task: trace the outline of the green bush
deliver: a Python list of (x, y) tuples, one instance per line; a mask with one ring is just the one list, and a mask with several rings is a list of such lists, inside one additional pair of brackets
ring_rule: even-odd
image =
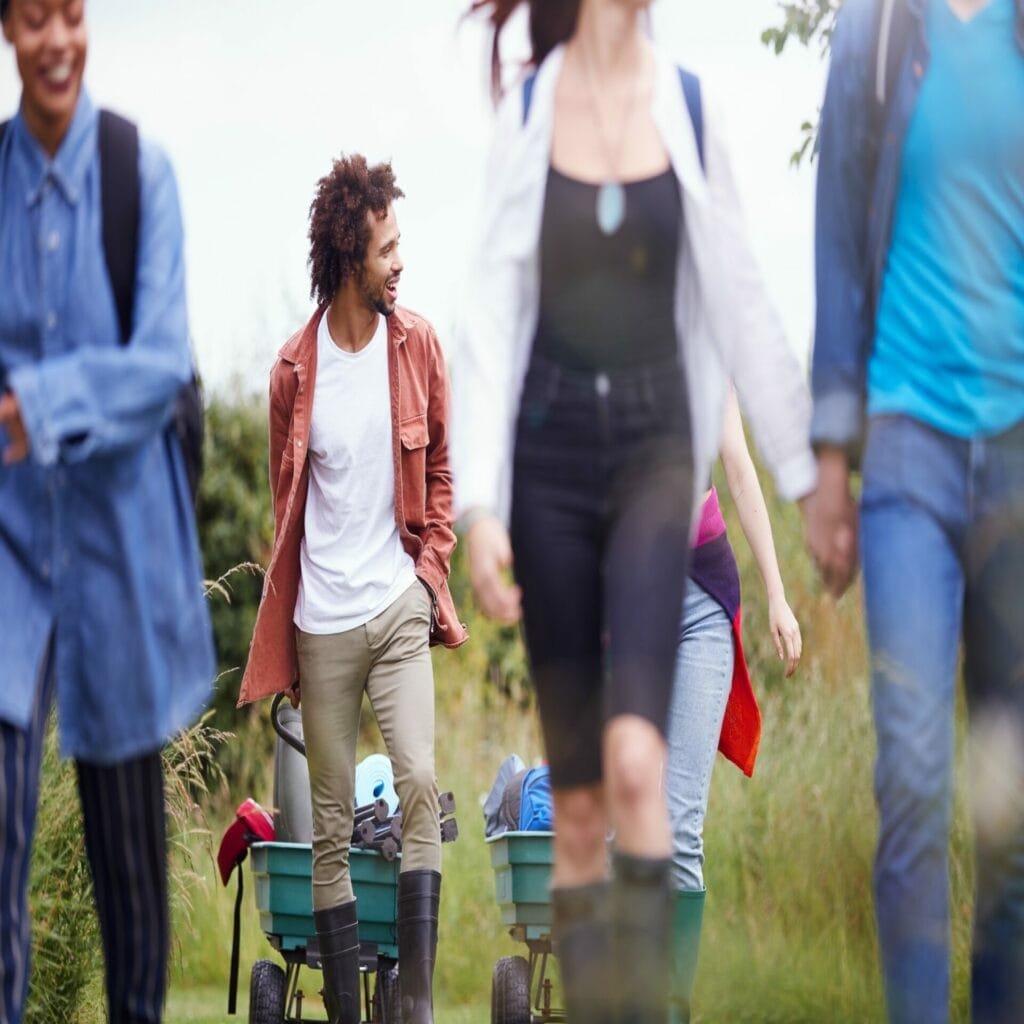
[[(273, 523), (268, 481), (268, 447), (266, 401), (261, 397), (244, 395), (227, 398), (213, 396), (206, 409), (205, 463), (197, 507), (199, 536), (206, 579), (217, 582), (216, 591), (222, 599), (211, 601), (210, 607), (217, 658), (218, 672), (211, 703), (215, 728), (235, 733), (256, 710), (235, 708), (263, 584), (262, 574), (269, 562), (273, 539)], [(270, 752), (266, 742), (254, 750), (235, 743), (221, 751), (221, 768), (232, 778), (240, 777), (243, 786), (251, 781)]]

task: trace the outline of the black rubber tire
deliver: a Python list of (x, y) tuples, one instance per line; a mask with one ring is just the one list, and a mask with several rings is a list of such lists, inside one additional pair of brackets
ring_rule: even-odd
[(491, 1024), (531, 1024), (530, 989), (530, 968), (527, 960), (519, 956), (502, 957), (495, 963), (492, 975), (492, 1001)]
[(377, 972), (372, 1005), (372, 1024), (401, 1024), (401, 1000), (399, 986), (399, 967), (392, 961), (380, 961)]
[(276, 963), (267, 959), (260, 959), (254, 963), (251, 971), (249, 1013), (249, 1024), (283, 1024), (285, 1011), (286, 977), (284, 970)]

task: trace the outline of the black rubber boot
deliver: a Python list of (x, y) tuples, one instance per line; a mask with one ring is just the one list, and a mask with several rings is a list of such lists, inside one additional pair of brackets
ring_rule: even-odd
[(356, 902), (353, 900), (325, 910), (314, 910), (313, 915), (318, 938), (324, 986), (324, 998), (330, 1024), (361, 1024), (361, 1010), (358, 930), (356, 911)]
[(612, 957), (618, 1001), (616, 1024), (666, 1024), (668, 1013), (669, 983), (671, 964), (671, 925), (674, 902), (670, 881), (670, 861), (666, 858), (645, 858), (616, 853), (613, 858), (612, 909)]
[(611, 987), (610, 940), (608, 922), (610, 887), (609, 882), (600, 882), (576, 887), (551, 889), (553, 919), (552, 936), (559, 962), (568, 1024), (614, 1024), (612, 991)]
[(432, 983), (438, 937), (438, 916), (441, 882), (441, 874), (431, 870), (413, 870), (400, 872), (398, 887), (397, 933), (399, 961), (399, 986), (402, 1024), (433, 1024)]

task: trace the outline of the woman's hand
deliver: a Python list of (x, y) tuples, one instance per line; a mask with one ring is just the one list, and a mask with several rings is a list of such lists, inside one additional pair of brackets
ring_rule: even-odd
[(507, 530), (495, 516), (488, 514), (474, 519), (466, 535), (470, 580), (477, 605), (486, 616), (500, 623), (511, 624), (518, 622), (521, 616), (520, 588), (508, 580), (508, 572), (512, 565), (512, 550)]
[(769, 624), (774, 645), (780, 660), (785, 661), (785, 677), (790, 677), (794, 673), (802, 653), (802, 638), (799, 624), (784, 597), (780, 595), (774, 598), (769, 598)]

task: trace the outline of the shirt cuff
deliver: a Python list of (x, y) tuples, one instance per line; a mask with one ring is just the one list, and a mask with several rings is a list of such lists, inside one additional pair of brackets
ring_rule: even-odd
[(776, 469), (775, 476), (778, 493), (783, 500), (794, 501), (801, 499), (815, 490), (817, 483), (817, 462), (812, 450), (808, 447), (802, 452), (783, 461)]
[(832, 446), (848, 450), (859, 449), (863, 434), (864, 418), (863, 397), (860, 393), (844, 390), (834, 390), (827, 393), (815, 395), (811, 426), (811, 439), (814, 446)]
[(17, 397), (20, 414), (30, 444), (29, 455), (34, 461), (43, 466), (52, 466), (57, 463), (60, 453), (59, 439), (48, 429), (48, 409), (41, 377), (36, 367), (30, 363), (15, 368), (8, 373), (8, 385)]

